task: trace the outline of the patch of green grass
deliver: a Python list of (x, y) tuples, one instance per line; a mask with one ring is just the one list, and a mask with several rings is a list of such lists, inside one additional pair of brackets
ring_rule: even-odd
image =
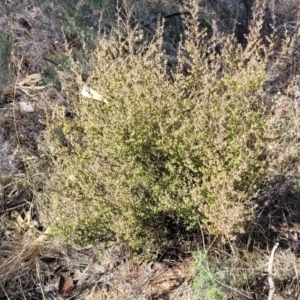
[(8, 34), (4, 34), (4, 33), (0, 35), (0, 67), (1, 71), (0, 76), (0, 103), (2, 103), (2, 100), (4, 89), (7, 83), (9, 71), (11, 53), (12, 49), (12, 37)]
[(59, 79), (59, 77), (56, 70), (53, 66), (50, 66), (46, 68), (43, 73), (43, 80), (42, 84), (46, 84), (45, 85), (50, 83), (53, 84), (56, 89), (61, 90), (61, 83)]

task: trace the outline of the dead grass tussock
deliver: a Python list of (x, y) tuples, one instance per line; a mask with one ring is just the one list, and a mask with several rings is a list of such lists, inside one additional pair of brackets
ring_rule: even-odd
[(41, 245), (40, 243), (30, 242), (21, 244), (19, 241), (12, 241), (10, 242), (6, 242), (1, 245), (1, 278), (0, 278), (2, 286), (0, 293), (2, 297), (6, 295), (8, 299), (16, 299), (23, 296), (26, 299), (40, 299), (43, 289), (37, 288), (45, 285), (46, 281), (49, 277), (48, 268), (40, 259), (43, 251), (42, 249), (46, 247), (46, 244)]

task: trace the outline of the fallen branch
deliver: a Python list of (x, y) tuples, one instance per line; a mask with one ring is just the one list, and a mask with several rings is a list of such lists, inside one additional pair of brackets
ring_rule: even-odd
[(268, 300), (272, 300), (275, 292), (275, 286), (272, 275), (272, 268), (273, 264), (274, 256), (276, 250), (279, 245), (278, 241), (274, 246), (272, 250), (268, 265), (268, 280), (270, 288), (269, 291)]

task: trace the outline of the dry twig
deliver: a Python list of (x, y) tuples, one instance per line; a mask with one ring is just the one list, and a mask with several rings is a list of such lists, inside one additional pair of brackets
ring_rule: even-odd
[(274, 246), (272, 250), (268, 265), (268, 280), (270, 288), (269, 291), (268, 300), (272, 300), (275, 292), (275, 286), (272, 275), (272, 268), (273, 264), (274, 256), (276, 250), (279, 245), (278, 241)]

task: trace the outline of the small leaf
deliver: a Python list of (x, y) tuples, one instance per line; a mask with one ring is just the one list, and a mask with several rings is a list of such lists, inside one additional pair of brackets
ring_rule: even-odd
[(16, 222), (12, 220), (7, 220), (5, 223), (6, 227), (7, 227), (12, 230), (17, 230), (15, 229), (19, 230), (20, 228), (17, 222)]
[(32, 220), (31, 219), (31, 211), (30, 210), (25, 213), (24, 222), (26, 222), (27, 226), (29, 226)]
[(24, 226), (24, 222), (25, 224), (23, 217), (22, 219), (21, 215), (19, 215), (16, 220), (16, 221), (20, 228), (23, 228)]
[(14, 211), (11, 212), (11, 218), (14, 219), (18, 219), (16, 218), (20, 215), (19, 212), (14, 210)]
[(73, 290), (75, 286), (74, 285), (72, 277), (70, 276), (70, 272), (68, 271), (64, 271), (66, 272), (61, 272), (60, 276), (59, 287), (59, 292), (58, 290), (59, 295), (65, 298), (68, 297)]

